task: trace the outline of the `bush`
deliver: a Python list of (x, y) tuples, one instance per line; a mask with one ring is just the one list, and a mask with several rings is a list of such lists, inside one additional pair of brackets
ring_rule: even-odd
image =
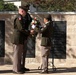
[[(76, 11), (76, 0), (27, 0), (27, 2), (25, 0), (25, 3), (29, 3), (33, 4), (38, 10), (39, 11), (63, 11), (61, 12), (66, 11)], [(24, 4), (24, 1), (23, 2)]]
[(1, 12), (4, 8), (4, 2), (1, 0), (0, 3), (0, 10)]
[(13, 3), (9, 3), (4, 5), (4, 10), (9, 11), (17, 11), (18, 9)]
[(0, 0), (0, 11), (17, 11), (18, 10), (17, 5), (16, 7), (13, 3), (9, 3), (5, 4), (3, 0)]

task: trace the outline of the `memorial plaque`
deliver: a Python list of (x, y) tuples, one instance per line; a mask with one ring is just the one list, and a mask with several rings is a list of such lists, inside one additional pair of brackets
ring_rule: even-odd
[(0, 57), (4, 57), (5, 55), (5, 21), (1, 20), (0, 21)]
[[(52, 39), (52, 45), (53, 43), (52, 50), (50, 50), (50, 56), (48, 57), (52, 58), (65, 59), (66, 57), (66, 21), (53, 21), (53, 31), (54, 29), (53, 35), (51, 39)], [(30, 37), (29, 39), (28, 37), (27, 50), (27, 57), (35, 57), (35, 40)]]
[(51, 53), (50, 56), (51, 57), (53, 58), (64, 59), (66, 58), (66, 21), (53, 21), (53, 28), (54, 30), (52, 40), (52, 45), (53, 43), (52, 49), (50, 53)]

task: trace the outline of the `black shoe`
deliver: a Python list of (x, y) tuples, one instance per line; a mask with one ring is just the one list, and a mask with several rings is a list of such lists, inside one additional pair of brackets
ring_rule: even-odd
[(18, 74), (22, 74), (26, 72), (21, 71), (17, 72), (13, 71), (13, 73)]
[(41, 71), (41, 74), (47, 74), (49, 72), (47, 71)]
[(22, 68), (23, 71), (30, 71), (30, 69), (26, 68)]

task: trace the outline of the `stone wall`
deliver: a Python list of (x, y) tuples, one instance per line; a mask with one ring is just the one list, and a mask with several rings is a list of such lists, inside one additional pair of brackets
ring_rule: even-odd
[[(6, 14), (8, 13), (2, 14), (1, 12), (0, 17), (0, 19), (5, 21), (5, 54), (4, 63), (12, 63), (12, 59), (13, 49), (11, 41), (11, 37), (13, 29), (13, 20), (15, 15), (13, 14)], [(1, 61), (0, 60), (0, 62), (1, 62)], [(2, 61), (2, 63), (3, 63), (3, 62)]]
[[(74, 12), (66, 12), (60, 13), (62, 12), (57, 13), (49, 12), (49, 15), (50, 13), (51, 14), (54, 21), (66, 21), (67, 25), (66, 23), (67, 27), (66, 25), (67, 28), (66, 31), (67, 29), (66, 33), (67, 31), (66, 36), (66, 42), (67, 40), (66, 45), (66, 57), (67, 55), (66, 59), (54, 59), (54, 62), (55, 66), (61, 65), (62, 67), (63, 63), (65, 65), (71, 65), (76, 64), (76, 50), (75, 52), (76, 48), (76, 41), (75, 43), (76, 39), (76, 32), (75, 34), (76, 28), (76, 20), (75, 22), (76, 18), (76, 13)], [(16, 15), (16, 13), (8, 13), (10, 14), (6, 13), (0, 13), (0, 20), (5, 20), (5, 57), (3, 58), (0, 58), (0, 64), (1, 62), (2, 61), (2, 63), (3, 63), (2, 59), (3, 60), (4, 58), (4, 62), (6, 64), (12, 64), (13, 56), (13, 46), (11, 42), (11, 37), (13, 30), (13, 22), (14, 18)], [(34, 58), (26, 58), (26, 63), (41, 63), (41, 56), (40, 58), (41, 55), (39, 47), (40, 46), (39, 43), (35, 44), (37, 45), (37, 48), (35, 53), (36, 57)], [(39, 13), (36, 12), (34, 13), (30, 13), (37, 17), (41, 19), (40, 20), (44, 21), (43, 20), (43, 16), (44, 14), (48, 14), (48, 13), (44, 12), (45, 13), (41, 12), (42, 13), (38, 12)], [(38, 39), (39, 41), (38, 42), (40, 42), (40, 39)], [(51, 61), (51, 59), (48, 60)]]

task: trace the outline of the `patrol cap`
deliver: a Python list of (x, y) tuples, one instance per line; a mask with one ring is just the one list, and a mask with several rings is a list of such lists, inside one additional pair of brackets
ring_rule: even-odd
[(26, 6), (19, 6), (19, 8), (20, 8), (27, 12), (28, 10)]
[(52, 18), (50, 14), (46, 15), (44, 15), (44, 18), (48, 20), (48, 21), (52, 21)]
[(27, 4), (25, 5), (28, 10), (29, 10), (29, 8), (30, 4)]

